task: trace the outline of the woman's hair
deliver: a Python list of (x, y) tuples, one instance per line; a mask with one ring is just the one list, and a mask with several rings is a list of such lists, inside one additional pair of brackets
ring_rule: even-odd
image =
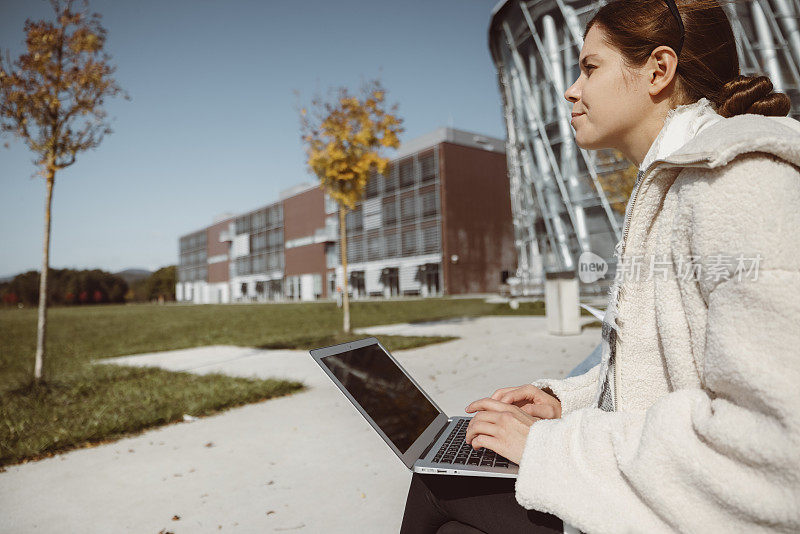
[[(733, 31), (725, 12), (717, 0), (677, 0), (677, 6), (685, 28), (685, 39), (678, 58), (676, 92), (672, 100), (673, 105), (694, 102), (704, 97), (716, 105), (717, 113), (725, 117), (748, 113), (777, 116), (786, 116), (792, 107), (788, 95), (773, 92), (773, 85), (767, 76), (744, 76), (740, 74), (738, 55)], [(642, 67), (656, 46), (667, 45), (677, 51), (681, 37), (678, 23), (664, 0), (613, 0), (601, 7), (587, 24), (584, 38), (594, 24), (598, 24), (604, 30), (606, 43), (621, 51), (625, 64), (630, 68)]]

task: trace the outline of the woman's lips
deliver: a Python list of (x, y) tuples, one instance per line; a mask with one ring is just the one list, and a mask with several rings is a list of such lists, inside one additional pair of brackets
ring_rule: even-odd
[(577, 114), (572, 114), (571, 124), (572, 123), (573, 123), (577, 117), (584, 115), (584, 113), (581, 113)]

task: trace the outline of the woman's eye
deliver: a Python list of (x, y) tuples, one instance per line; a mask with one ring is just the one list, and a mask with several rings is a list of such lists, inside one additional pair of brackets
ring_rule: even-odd
[(588, 73), (595, 68), (597, 68), (593, 65), (587, 65), (589, 64), (585, 65), (585, 68), (587, 72), (587, 77), (588, 75)]

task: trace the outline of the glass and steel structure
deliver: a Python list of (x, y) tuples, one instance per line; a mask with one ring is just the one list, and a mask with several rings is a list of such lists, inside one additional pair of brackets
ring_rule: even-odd
[[(507, 132), (507, 154), (515, 237), (518, 254), (518, 276), (531, 291), (541, 291), (545, 272), (575, 270), (581, 253), (591, 251), (608, 261), (611, 275), (594, 284), (582, 284), (583, 294), (603, 293), (615, 270), (613, 254), (614, 245), (622, 238), (622, 215), (610, 207), (619, 198), (608, 198), (601, 185), (603, 175), (627, 168), (629, 164), (607, 151), (587, 151), (576, 146), (570, 124), (572, 104), (563, 99), (564, 92), (580, 74), (577, 62), (583, 42), (584, 25), (604, 2), (557, 0), (533, 0), (529, 1), (502, 1), (493, 9), (489, 32), (489, 47), (497, 70)], [(744, 0), (725, 4), (736, 37), (742, 73), (746, 75), (767, 74), (777, 90), (788, 94), (793, 101), (792, 116), (800, 118), (800, 0)]]

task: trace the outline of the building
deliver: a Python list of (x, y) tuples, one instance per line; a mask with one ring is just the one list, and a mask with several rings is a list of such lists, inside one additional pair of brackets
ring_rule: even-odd
[[(531, 292), (540, 291), (545, 272), (574, 270), (581, 254), (589, 250), (609, 262), (609, 276), (593, 284), (580, 284), (583, 294), (603, 293), (615, 270), (613, 248), (622, 236), (622, 214), (612, 210), (605, 194), (601, 186), (601, 177), (628, 166), (608, 151), (589, 152), (576, 146), (570, 125), (571, 104), (563, 98), (564, 91), (579, 75), (577, 61), (583, 44), (582, 37), (585, 24), (604, 2), (581, 0), (531, 0), (516, 2), (502, 0), (493, 8), (489, 31), (489, 46), (497, 71), (507, 129), (507, 152), (515, 238), (519, 260), (517, 275)], [(742, 74), (768, 73), (777, 91), (786, 93), (793, 101), (792, 116), (800, 119), (800, 8), (791, 0), (742, 0), (720, 3), (729, 15), (737, 42)]]
[[(504, 141), (450, 128), (441, 128), (401, 145), (384, 175), (374, 175), (368, 183), (364, 200), (346, 215), (349, 288), (353, 297), (429, 296), (495, 292), (517, 266), (513, 237), (509, 188)], [(177, 300), (198, 303), (283, 300), (312, 300), (334, 298), (343, 286), (343, 269), (340, 263), (338, 206), (315, 184), (302, 184), (282, 192), (277, 202), (235, 217), (222, 217), (209, 227), (179, 238)]]

